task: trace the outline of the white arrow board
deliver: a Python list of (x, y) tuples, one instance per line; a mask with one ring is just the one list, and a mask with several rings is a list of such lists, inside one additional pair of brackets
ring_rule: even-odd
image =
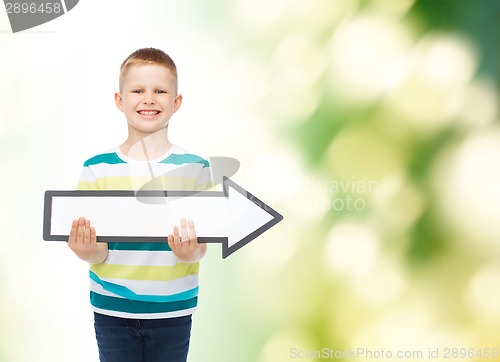
[(72, 221), (81, 216), (88, 218), (96, 230), (98, 242), (165, 242), (168, 235), (183, 217), (194, 221), (199, 243), (223, 243), (223, 258), (225, 258), (283, 219), (282, 215), (227, 178), (223, 179), (224, 192), (208, 191), (195, 192), (179, 191), (63, 191), (45, 191), (44, 230), (43, 236), (45, 240), (67, 241)]

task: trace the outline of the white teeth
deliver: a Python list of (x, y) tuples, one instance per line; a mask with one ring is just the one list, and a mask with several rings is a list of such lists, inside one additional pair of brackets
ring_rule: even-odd
[(140, 111), (139, 113), (142, 115), (155, 115), (159, 113), (158, 111)]

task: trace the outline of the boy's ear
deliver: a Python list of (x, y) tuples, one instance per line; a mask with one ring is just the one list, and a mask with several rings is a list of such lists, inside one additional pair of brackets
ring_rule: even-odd
[(180, 107), (182, 103), (182, 98), (183, 100), (182, 94), (178, 94), (175, 99), (174, 102), (174, 113), (177, 112)]
[(115, 92), (114, 96), (115, 102), (116, 105), (119, 110), (123, 112), (123, 100), (121, 94), (119, 92)]

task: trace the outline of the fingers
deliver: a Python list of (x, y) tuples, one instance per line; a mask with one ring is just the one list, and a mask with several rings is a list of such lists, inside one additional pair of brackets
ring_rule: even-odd
[(192, 239), (196, 238), (196, 234), (194, 224), (195, 223), (191, 220), (189, 220), (188, 223), (189, 233), (189, 237)]
[(179, 228), (176, 226), (174, 226), (173, 234), (173, 238), (174, 244), (180, 244), (181, 240), (179, 234)]
[(98, 246), (96, 232), (95, 228), (91, 225), (90, 220), (83, 217), (73, 220), (68, 240), (68, 244), (72, 251), (81, 259), (90, 263), (101, 263), (107, 255), (107, 249), (105, 255), (99, 255), (100, 249)]
[(179, 230), (177, 226), (174, 226), (173, 230), (173, 234), (169, 234), (167, 240), (169, 247), (174, 251), (180, 247), (181, 245), (181, 243), (179, 235)]
[(195, 244), (199, 243), (197, 241), (196, 230), (195, 232), (194, 222), (191, 220), (188, 221), (189, 235), (189, 239), (191, 243), (195, 243)]
[(69, 245), (82, 245), (94, 243), (96, 242), (96, 233), (94, 228), (90, 224), (90, 220), (83, 217), (79, 217), (81, 218), (73, 220), (68, 240)]
[(170, 235), (169, 233), (167, 241), (170, 248), (173, 250), (175, 249), (174, 241), (174, 237), (171, 233)]
[(196, 232), (193, 221), (182, 218), (180, 221), (180, 229), (178, 226), (174, 226), (173, 233), (168, 235), (167, 241), (169, 246), (174, 253), (181, 261), (189, 263), (199, 260), (200, 255), (204, 255), (205, 252), (201, 250), (200, 245), (197, 239)]
[(76, 244), (83, 244), (84, 235), (85, 229), (85, 218), (81, 217), (80, 217), (78, 221), (78, 224), (76, 238)]
[(85, 244), (89, 244), (91, 243), (90, 234), (90, 221), (87, 219), (85, 219), (84, 229), (83, 238), (83, 243)]
[(167, 242), (171, 248), (180, 248), (184, 246), (188, 246), (194, 242), (197, 242), (195, 229), (193, 220), (180, 219), (180, 229), (178, 226), (174, 226), (173, 233), (168, 235)]
[(90, 230), (90, 239), (91, 243), (96, 243), (96, 232), (94, 227), (91, 227)]
[(194, 243), (197, 243), (195, 227), (194, 226), (194, 222), (191, 220), (187, 220), (183, 217), (181, 220), (181, 241), (187, 243), (187, 245), (190, 245)]
[(74, 244), (76, 240), (76, 237), (78, 225), (78, 220), (76, 219), (74, 220), (73, 220), (70, 231), (68, 240), (68, 244)]
[(180, 224), (181, 228), (181, 240), (184, 241), (189, 241), (189, 239), (190, 239), (188, 235), (187, 222), (185, 218), (181, 218)]

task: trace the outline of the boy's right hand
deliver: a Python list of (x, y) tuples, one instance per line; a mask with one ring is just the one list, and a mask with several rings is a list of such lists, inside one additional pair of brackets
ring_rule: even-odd
[(90, 221), (81, 216), (79, 219), (73, 220), (68, 240), (68, 245), (75, 254), (81, 259), (92, 264), (98, 264), (103, 262), (107, 258), (108, 252), (108, 243), (97, 243), (95, 229), (90, 225)]

